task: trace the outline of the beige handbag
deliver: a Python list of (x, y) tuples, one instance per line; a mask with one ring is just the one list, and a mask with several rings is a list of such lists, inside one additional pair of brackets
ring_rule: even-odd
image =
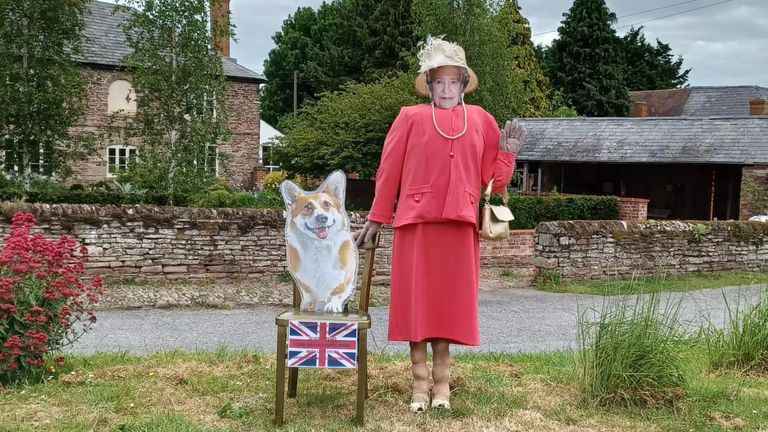
[(480, 231), (480, 238), (487, 240), (503, 240), (509, 237), (510, 232), (509, 223), (515, 218), (508, 206), (508, 194), (505, 187), (502, 197), (503, 205), (490, 205), (490, 199), (493, 183), (493, 179), (491, 179), (484, 193), (485, 203), (482, 214), (482, 219)]

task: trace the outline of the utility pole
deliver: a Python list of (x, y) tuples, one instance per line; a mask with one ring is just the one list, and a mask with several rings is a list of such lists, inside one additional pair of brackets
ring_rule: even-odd
[(297, 83), (298, 71), (294, 70), (293, 101), (293, 106), (294, 118), (296, 117), (297, 113)]

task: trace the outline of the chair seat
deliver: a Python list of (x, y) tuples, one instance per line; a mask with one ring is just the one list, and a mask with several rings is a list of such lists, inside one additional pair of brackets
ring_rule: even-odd
[(289, 310), (282, 313), (276, 317), (276, 324), (279, 326), (287, 326), (289, 321), (294, 320), (324, 321), (343, 322), (358, 322), (358, 329), (366, 329), (370, 328), (371, 322), (370, 315), (364, 311), (353, 311), (333, 314), (329, 313), (309, 311), (303, 311), (299, 308), (294, 308), (293, 310)]

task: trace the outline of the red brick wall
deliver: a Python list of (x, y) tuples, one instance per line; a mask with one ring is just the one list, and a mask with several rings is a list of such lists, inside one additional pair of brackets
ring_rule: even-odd
[(620, 219), (626, 221), (638, 221), (642, 222), (647, 220), (647, 211), (649, 199), (635, 198), (619, 197), (619, 207)]
[(532, 265), (534, 257), (534, 230), (512, 230), (508, 239), (501, 241), (481, 241), (480, 245), (481, 265), (485, 267), (524, 267)]
[[(228, 156), (229, 175), (225, 177), (232, 186), (242, 185), (251, 185), (251, 175), (254, 168), (258, 165), (260, 112), (259, 85), (254, 83), (231, 82), (228, 98), (229, 126), (233, 135), (230, 141), (220, 144), (220, 150)], [(73, 167), (76, 175), (68, 182), (86, 184), (106, 179), (107, 164), (106, 157), (106, 149), (109, 145), (106, 128), (109, 122), (107, 107), (108, 90), (111, 83), (118, 79), (130, 80), (130, 76), (120, 71), (84, 68), (84, 74), (88, 77), (90, 84), (88, 92), (89, 98), (85, 117), (82, 124), (77, 125), (74, 129), (79, 131), (86, 130), (99, 134), (94, 154)], [(220, 175), (224, 176), (224, 171), (220, 169)]]

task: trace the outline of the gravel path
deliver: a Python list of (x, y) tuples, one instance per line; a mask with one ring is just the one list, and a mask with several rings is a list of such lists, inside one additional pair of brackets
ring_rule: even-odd
[[(233, 349), (247, 349), (274, 353), (276, 343), (275, 316), (285, 308), (268, 306), (245, 309), (221, 310), (164, 310), (152, 309), (112, 311), (108, 310), (98, 312), (99, 321), (92, 330), (67, 350), (79, 353), (110, 352), (124, 351), (135, 354), (143, 354), (178, 349), (187, 351), (210, 350), (223, 346)], [(513, 353), (520, 352), (548, 352), (575, 348), (579, 312), (593, 308), (599, 310), (608, 299), (598, 296), (548, 293), (530, 289), (513, 288), (480, 291), (480, 326), (482, 346), (473, 348), (455, 347), (452, 351)], [(662, 311), (666, 305), (680, 305), (681, 325), (691, 331), (710, 322), (722, 327), (726, 315), (725, 298), (732, 305), (756, 302), (767, 288), (763, 285), (747, 286), (663, 294), (661, 298)], [(371, 352), (407, 352), (407, 344), (386, 342), (388, 307), (371, 308), (373, 324), (369, 345)]]

